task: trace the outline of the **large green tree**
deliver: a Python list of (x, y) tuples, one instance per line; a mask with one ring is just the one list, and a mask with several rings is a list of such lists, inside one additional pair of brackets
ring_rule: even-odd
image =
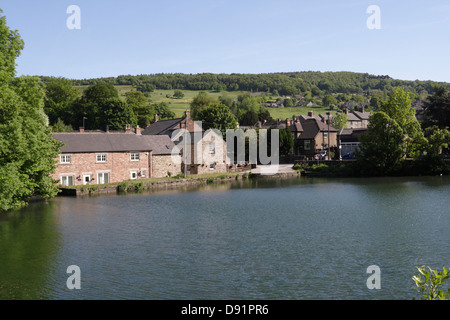
[(216, 104), (211, 104), (206, 107), (200, 111), (197, 118), (202, 121), (202, 127), (204, 130), (211, 129), (216, 129), (222, 132), (224, 138), (225, 138), (227, 129), (237, 129), (236, 118), (227, 106), (219, 103)]
[(24, 44), (18, 32), (10, 30), (6, 23), (5, 16), (0, 16), (0, 211), (4, 211), (25, 205), (35, 194), (46, 198), (55, 196), (59, 192), (55, 182), (49, 174), (55, 170), (56, 164), (55, 159), (58, 155), (61, 144), (52, 138), (50, 130), (47, 125), (48, 120), (43, 111), (44, 103), (44, 93), (39, 77), (23, 76), (15, 79), (15, 59), (19, 56)]
[(153, 122), (155, 113), (154, 107), (149, 103), (148, 99), (145, 94), (139, 91), (131, 91), (126, 93), (126, 102), (132, 109), (137, 118), (137, 123), (141, 128), (145, 128), (149, 124)]
[(436, 86), (434, 90), (433, 94), (429, 96), (425, 102), (425, 112), (426, 118), (425, 125), (428, 126), (436, 125), (441, 128), (450, 127), (450, 91), (442, 86)]
[(80, 95), (80, 91), (72, 85), (70, 80), (62, 78), (52, 78), (46, 83), (45, 87), (44, 110), (48, 117), (51, 125), (54, 125), (59, 119), (66, 124), (72, 123), (73, 118), (72, 109), (72, 105), (79, 96)]
[(212, 96), (207, 94), (206, 92), (199, 92), (194, 98), (190, 105), (190, 114), (193, 120), (199, 120), (198, 116), (201, 111), (206, 108), (209, 104), (218, 103), (218, 100)]
[(400, 166), (403, 160), (405, 153), (405, 136), (404, 132), (398, 123), (387, 115), (385, 112), (380, 111), (370, 116), (369, 121), (368, 130), (365, 134), (360, 136), (360, 148), (357, 152), (357, 158), (360, 169), (363, 174), (378, 175), (390, 174), (396, 171)]

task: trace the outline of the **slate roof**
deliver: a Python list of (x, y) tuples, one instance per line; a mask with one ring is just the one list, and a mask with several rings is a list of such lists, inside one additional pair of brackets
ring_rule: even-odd
[(336, 131), (338, 130), (331, 126), (327, 126), (329, 125), (321, 121), (317, 121), (319, 120), (313, 118), (301, 121), (302, 126), (303, 128), (303, 132), (300, 136), (299, 138), (302, 139), (314, 139), (320, 131), (321, 132), (338, 132)]
[(176, 118), (178, 119), (161, 120), (156, 122), (152, 124), (141, 132), (142, 135), (171, 135), (171, 134), (176, 128), (185, 118)]
[(138, 135), (131, 133), (84, 133), (74, 132), (72, 133), (54, 133), (52, 137), (66, 144), (61, 149), (61, 153), (87, 153), (110, 152), (123, 152), (146, 151), (153, 151), (153, 155), (164, 154), (170, 154), (174, 144), (170, 139), (169, 136), (148, 136)]

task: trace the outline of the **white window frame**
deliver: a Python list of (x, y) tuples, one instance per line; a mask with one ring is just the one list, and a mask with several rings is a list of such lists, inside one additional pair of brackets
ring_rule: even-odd
[(107, 161), (107, 154), (103, 153), (101, 154), (96, 154), (96, 162), (99, 163), (106, 163)]
[[(105, 184), (110, 182), (110, 172), (98, 172), (97, 175), (97, 184)], [(105, 175), (107, 175), (107, 181), (105, 181)]]
[(130, 160), (133, 161), (139, 161), (140, 159), (140, 153), (130, 153)]
[(216, 168), (216, 163), (210, 163), (209, 168), (210, 166), (210, 170), (215, 170)]
[(61, 156), (60, 154), (60, 163), (63, 164), (70, 164), (71, 162), (71, 155), (66, 154), (62, 154)]
[[(60, 184), (63, 186), (73, 186), (75, 183), (75, 176), (73, 175), (61, 175), (60, 178)], [(71, 178), (71, 184), (68, 182), (70, 182), (69, 178)]]
[[(138, 170), (131, 170), (130, 173), (130, 179), (132, 180), (136, 180), (138, 177)], [(136, 175), (135, 176), (135, 177), (132, 176)]]

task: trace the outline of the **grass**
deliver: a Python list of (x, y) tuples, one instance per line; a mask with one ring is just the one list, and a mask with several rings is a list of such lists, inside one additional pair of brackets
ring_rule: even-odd
[[(233, 92), (224, 91), (216, 92), (218, 91), (196, 90), (180, 90), (185, 94), (183, 98), (173, 98), (174, 90), (167, 90), (157, 89), (149, 95), (152, 103), (157, 103), (166, 102), (177, 117), (183, 117), (186, 109), (190, 107), (190, 104), (196, 95), (200, 92), (206, 92), (211, 96), (219, 99), (220, 96), (226, 96), (233, 99), (239, 97), (237, 96), (247, 91), (231, 91)], [(284, 119), (288, 118), (292, 119), (292, 116), (306, 115), (309, 111), (313, 111), (315, 115), (329, 111), (329, 108), (321, 106), (315, 106), (309, 107), (303, 106), (305, 107), (277, 108), (268, 108), (268, 109), (273, 119)], [(117, 85), (114, 87), (118, 90), (120, 99), (125, 99), (125, 94), (133, 89), (133, 87), (129, 85)], [(81, 92), (88, 87), (87, 85), (83, 86), (76, 86)]]

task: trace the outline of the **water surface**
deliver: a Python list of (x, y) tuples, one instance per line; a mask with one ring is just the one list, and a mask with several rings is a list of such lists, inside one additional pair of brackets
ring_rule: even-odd
[[(35, 203), (24, 209), (0, 216), (0, 298), (6, 299), (411, 299), (416, 296), (411, 278), (416, 272), (415, 266), (425, 264), (436, 268), (449, 267), (450, 239), (450, 177), (421, 177), (415, 178), (328, 179), (258, 180), (210, 185), (192, 190), (79, 198), (60, 197), (45, 203)], [(81, 268), (81, 290), (68, 290), (66, 268), (75, 264)], [(381, 271), (381, 289), (369, 290), (366, 285), (369, 265), (378, 265)]]

